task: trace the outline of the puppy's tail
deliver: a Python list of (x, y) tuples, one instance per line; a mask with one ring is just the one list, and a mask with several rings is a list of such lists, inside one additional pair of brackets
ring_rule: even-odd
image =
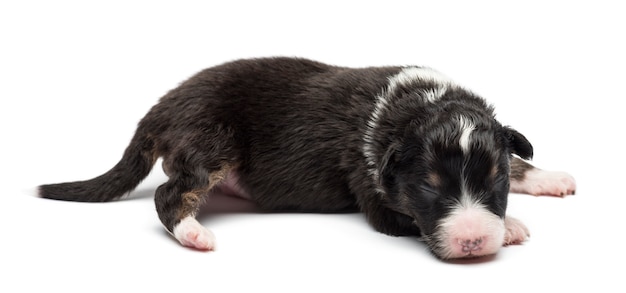
[(89, 180), (46, 185), (39, 186), (39, 195), (44, 198), (72, 201), (89, 202), (102, 202), (114, 200), (122, 196), (136, 187), (150, 172), (157, 158), (155, 154), (155, 144), (153, 140), (142, 134), (138, 131), (127, 148), (121, 160), (110, 170), (102, 175)]

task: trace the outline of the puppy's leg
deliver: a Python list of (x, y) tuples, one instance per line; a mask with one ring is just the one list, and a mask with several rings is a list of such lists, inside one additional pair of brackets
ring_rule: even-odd
[(197, 212), (203, 200), (205, 189), (199, 179), (187, 174), (183, 174), (173, 173), (169, 181), (162, 185), (156, 190), (155, 199), (156, 207), (159, 218), (169, 233), (173, 235), (182, 245), (202, 250), (213, 250), (215, 243), (214, 235), (207, 229), (202, 226), (195, 218)]
[(574, 178), (570, 175), (564, 172), (548, 171), (539, 169), (518, 158), (514, 157), (511, 162), (510, 179), (510, 192), (515, 193), (522, 193), (534, 195), (543, 195), (562, 196), (575, 194), (576, 184)]
[(184, 172), (177, 172), (170, 170), (171, 176), (169, 181), (161, 186), (157, 189), (155, 199), (158, 215), (166, 229), (183, 245), (189, 247), (202, 250), (213, 250), (215, 247), (215, 238), (212, 232), (201, 225), (196, 219), (196, 215), (208, 192), (214, 187), (222, 182), (231, 169), (231, 165), (225, 164), (219, 170), (206, 172), (201, 168), (195, 168), (198, 174), (191, 174)]
[(421, 234), (419, 229), (412, 218), (387, 208), (381, 206), (375, 207), (370, 206), (362, 210), (363, 211), (369, 223), (379, 232), (393, 236), (418, 236)]
[(515, 218), (511, 217), (507, 215), (504, 220), (505, 230), (505, 234), (504, 241), (503, 245), (505, 246), (513, 244), (519, 244), (527, 240), (530, 235), (528, 228), (519, 220)]

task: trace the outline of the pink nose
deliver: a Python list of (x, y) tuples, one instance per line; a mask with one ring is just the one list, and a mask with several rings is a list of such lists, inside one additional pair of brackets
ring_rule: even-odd
[(467, 239), (458, 239), (457, 243), (459, 245), (458, 249), (460, 249), (462, 253), (469, 255), (476, 254), (482, 249), (483, 237), (478, 237), (480, 238), (472, 239), (473, 240)]

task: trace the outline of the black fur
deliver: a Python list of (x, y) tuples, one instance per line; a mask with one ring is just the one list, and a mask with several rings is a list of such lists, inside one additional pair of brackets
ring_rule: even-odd
[[(107, 173), (91, 180), (40, 186), (40, 195), (46, 198), (80, 201), (109, 201), (118, 198), (134, 188), (148, 173), (157, 158), (162, 157), (169, 180), (157, 189), (155, 199), (159, 217), (169, 232), (183, 217), (195, 214), (206, 192), (221, 182), (225, 173), (236, 172), (242, 189), (264, 210), (280, 210), (331, 212), (359, 209), (376, 230), (392, 235), (432, 234), (438, 219), (445, 215), (449, 201), (458, 196), (462, 170), (473, 173), (470, 187), (483, 193), (491, 211), (504, 218), (508, 188), (509, 160), (513, 152), (526, 159), (532, 156), (532, 146), (521, 134), (497, 123), (492, 108), (482, 99), (461, 87), (450, 87), (440, 99), (432, 103), (425, 100), (424, 91), (437, 86), (432, 82), (424, 81), (407, 84), (396, 89), (388, 111), (382, 114), (372, 142), (373, 153), (377, 159), (378, 180), (374, 179), (363, 152), (364, 139), (377, 97), (388, 84), (388, 78), (401, 71), (401, 67), (365, 68), (356, 69), (331, 66), (309, 60), (288, 58), (269, 58), (237, 61), (206, 69), (189, 79), (163, 97), (142, 120), (121, 161)], [(462, 113), (478, 126), (470, 155), (463, 154), (458, 144), (459, 130), (455, 119)]]

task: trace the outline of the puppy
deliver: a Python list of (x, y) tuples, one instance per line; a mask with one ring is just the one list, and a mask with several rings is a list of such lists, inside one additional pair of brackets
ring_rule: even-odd
[(200, 206), (217, 189), (254, 201), (261, 209), (318, 212), (361, 211), (376, 231), (391, 235), (421, 236), (435, 255), (442, 259), (473, 257), (496, 253), (501, 246), (525, 241), (529, 234), (525, 226), (519, 221), (505, 215), (508, 192), (557, 195), (574, 194), (575, 182), (569, 174), (539, 170), (521, 159), (531, 159), (534, 150), (528, 140), (516, 130), (500, 124), (494, 117), (494, 109), (480, 97), (432, 69), (419, 67), (344, 68), (296, 58), (268, 58), (235, 61), (201, 71), (165, 95), (141, 121), (121, 160), (111, 170), (91, 180), (39, 186), (40, 196), (52, 199), (91, 202), (111, 201), (134, 189), (148, 174), (158, 158), (163, 158), (163, 169), (170, 179), (157, 188), (155, 196), (156, 208), (162, 224), (182, 245), (202, 250), (213, 250), (215, 243), (214, 235), (195, 219)]

